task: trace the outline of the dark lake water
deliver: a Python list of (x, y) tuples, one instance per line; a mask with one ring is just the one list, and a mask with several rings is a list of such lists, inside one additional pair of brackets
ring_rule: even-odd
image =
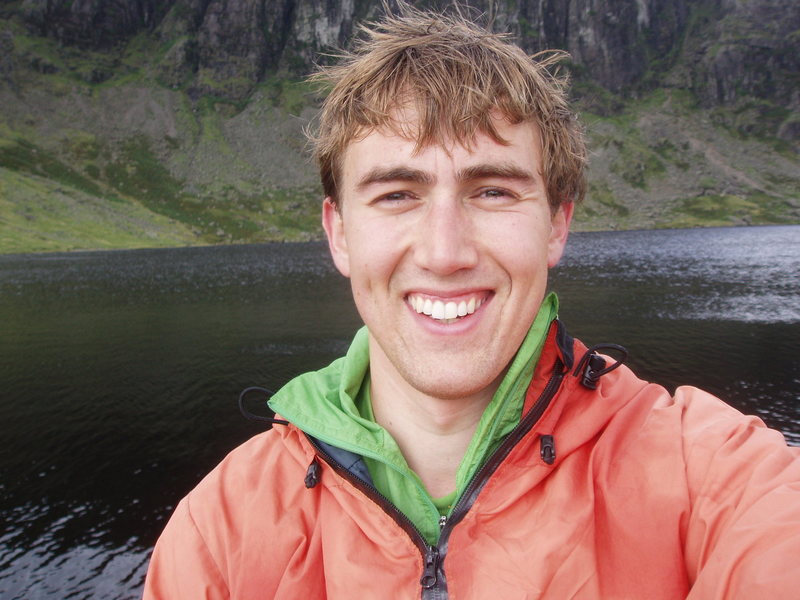
[[(252, 384), (276, 389), (297, 373), (321, 366), (345, 352), (359, 322), (345, 281), (334, 271), (323, 244), (277, 245), (0, 256), (0, 512), (0, 595), (3, 599), (136, 598), (140, 592), (150, 548), (178, 500), (233, 447), (262, 429), (240, 417), (235, 403), (240, 390)], [(701, 386), (782, 431), (789, 443), (800, 446), (800, 226), (574, 234), (550, 285), (561, 295), (561, 316), (571, 333), (588, 343), (615, 342), (629, 347), (631, 364), (641, 375), (670, 387), (685, 383)]]

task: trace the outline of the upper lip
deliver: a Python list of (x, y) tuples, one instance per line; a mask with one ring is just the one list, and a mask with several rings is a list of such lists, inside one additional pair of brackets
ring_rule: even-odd
[(435, 295), (418, 292), (411, 292), (406, 295), (406, 302), (415, 312), (427, 315), (437, 320), (447, 320), (472, 314), (491, 297), (491, 291), (485, 289), (466, 293), (444, 295), (440, 293)]
[(413, 296), (423, 297), (425, 299), (429, 298), (433, 301), (440, 300), (445, 302), (452, 301), (468, 300), (473, 297), (477, 297), (485, 300), (493, 293), (491, 289), (485, 288), (477, 288), (465, 290), (441, 291), (443, 290), (424, 289), (416, 289), (406, 292), (405, 297), (407, 299)]

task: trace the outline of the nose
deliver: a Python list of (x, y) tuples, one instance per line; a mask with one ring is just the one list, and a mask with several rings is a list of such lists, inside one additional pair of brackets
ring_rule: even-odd
[(474, 233), (468, 212), (469, 208), (458, 198), (437, 198), (430, 201), (417, 229), (414, 256), (419, 267), (438, 275), (448, 275), (461, 270), (475, 267), (478, 261), (478, 254), (474, 239)]

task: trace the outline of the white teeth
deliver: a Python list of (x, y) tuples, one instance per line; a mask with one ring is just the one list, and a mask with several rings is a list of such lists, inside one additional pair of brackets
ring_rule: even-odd
[(483, 303), (482, 299), (475, 297), (470, 298), (468, 301), (463, 300), (458, 302), (453, 301), (447, 302), (440, 300), (433, 300), (419, 296), (411, 295), (408, 299), (409, 304), (417, 313), (424, 314), (444, 323), (447, 324), (454, 322), (460, 318), (474, 313)]

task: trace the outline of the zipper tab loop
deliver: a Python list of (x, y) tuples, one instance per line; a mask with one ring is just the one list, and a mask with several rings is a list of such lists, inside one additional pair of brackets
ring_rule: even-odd
[(315, 487), (319, 483), (320, 477), (320, 467), (319, 463), (315, 457), (307, 469), (307, 473), (304, 480), (305, 486), (309, 489)]
[[(627, 349), (620, 345), (604, 343), (595, 345), (589, 348), (579, 362), (573, 374), (577, 377), (581, 377), (581, 384), (585, 387), (591, 390), (595, 390), (600, 377), (614, 370), (623, 364), (628, 355)], [(595, 353), (599, 350), (613, 350), (620, 353), (621, 357), (614, 362), (610, 366), (606, 366), (606, 362), (604, 358)]]
[(440, 531), (443, 529), (447, 522), (447, 516), (443, 515), (441, 515), (439, 521), (439, 527)]
[(429, 546), (426, 551), (424, 559), (425, 561), (423, 573), (420, 582), (421, 586), (425, 589), (430, 589), (434, 587), (439, 579), (437, 574), (439, 559), (439, 552), (437, 547)]
[(540, 454), (542, 461), (549, 465), (554, 463), (556, 455), (554, 437), (551, 435), (542, 435), (540, 439)]

